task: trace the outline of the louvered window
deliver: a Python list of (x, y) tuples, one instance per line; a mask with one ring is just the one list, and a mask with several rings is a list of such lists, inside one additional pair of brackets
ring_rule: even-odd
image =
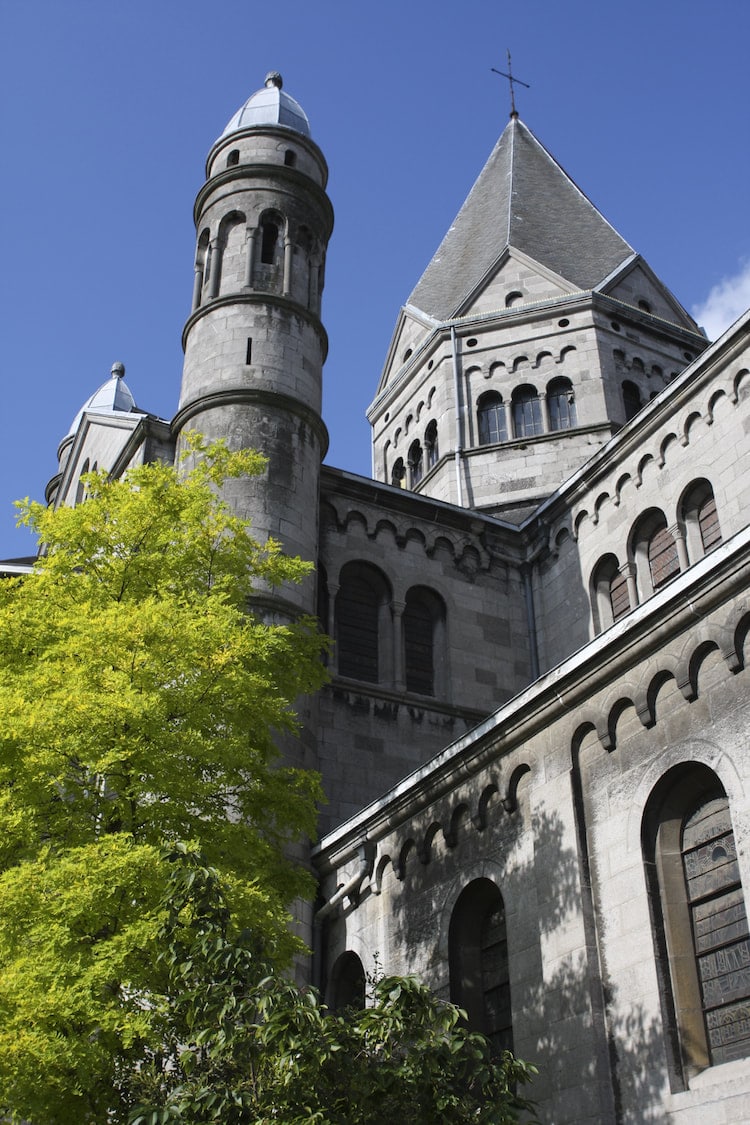
[(631, 610), (627, 581), (624, 575), (617, 573), (611, 580), (609, 593), (610, 599), (613, 623), (618, 621)]
[(710, 496), (703, 503), (698, 512), (698, 522), (702, 545), (705, 553), (722, 542), (722, 537), (714, 497)]
[(738, 868), (736, 847), (726, 797), (716, 797), (701, 803), (683, 822), (682, 857), (693, 936), (697, 970), (711, 1062), (715, 1064), (746, 1056), (750, 1050), (750, 936)]
[(651, 576), (651, 580), (654, 591), (658, 590), (679, 573), (680, 569), (676, 544), (673, 536), (667, 528), (662, 528), (654, 533), (651, 537), (648, 544), (648, 559)]
[(429, 695), (434, 695), (434, 626), (433, 615), (429, 607), (419, 599), (408, 600), (403, 616), (406, 687), (408, 691)]

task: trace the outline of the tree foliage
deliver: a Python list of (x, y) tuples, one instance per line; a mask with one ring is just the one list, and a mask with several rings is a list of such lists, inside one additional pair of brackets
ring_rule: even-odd
[(515, 1089), (529, 1081), (534, 1071), (507, 1052), (495, 1060), (485, 1037), (467, 1031), (459, 1008), (441, 1001), (415, 978), (384, 977), (371, 982), (370, 1006), (360, 1011), (329, 1012), (313, 990), (306, 990), (270, 971), (251, 932), (231, 933), (229, 908), (218, 875), (198, 852), (180, 846), (168, 856), (173, 870), (165, 901), (165, 920), (161, 933), (168, 988), (157, 1004), (162, 1028), (162, 1048), (121, 1078), (129, 1099), (136, 1101), (127, 1125), (208, 1125), (271, 1125), (390, 1125), (405, 1118), (416, 1125), (508, 1125), (532, 1107)]
[(288, 903), (309, 890), (305, 875), (283, 858), (286, 842), (314, 831), (317, 777), (278, 764), (273, 735), (295, 729), (294, 700), (322, 683), (321, 640), (311, 620), (285, 626), (264, 624), (247, 613), (252, 586), (300, 581), (310, 565), (284, 557), (276, 543), (258, 545), (245, 522), (233, 516), (217, 497), (222, 480), (262, 471), (263, 459), (251, 452), (230, 453), (221, 443), (205, 449), (196, 438), (190, 447), (196, 466), (184, 474), (160, 462), (134, 468), (120, 481), (89, 473), (85, 504), (53, 511), (25, 502), (20, 519), (35, 529), (46, 549), (30, 576), (0, 584), (0, 1028), (0, 1114), (46, 1125), (100, 1125), (117, 1112), (118, 1069), (143, 1055), (144, 1045), (156, 1043), (156, 1012), (143, 998), (164, 991), (166, 968), (157, 956), (168, 867), (160, 856), (164, 842), (195, 841), (222, 878), (235, 924), (262, 937), (265, 958), (286, 964), (296, 947), (288, 925)]

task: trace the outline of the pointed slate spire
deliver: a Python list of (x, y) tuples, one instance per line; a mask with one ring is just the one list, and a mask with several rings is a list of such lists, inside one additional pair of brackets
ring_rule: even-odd
[(582, 290), (594, 289), (634, 252), (518, 117), (511, 118), (454, 222), (408, 300), (409, 304), (442, 321), (456, 314), (508, 246), (519, 250)]

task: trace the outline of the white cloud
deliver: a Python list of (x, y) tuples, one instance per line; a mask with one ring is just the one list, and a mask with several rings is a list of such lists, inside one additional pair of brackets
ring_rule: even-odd
[(741, 315), (750, 307), (750, 259), (744, 263), (736, 274), (723, 279), (711, 289), (705, 300), (692, 308), (692, 314), (698, 323), (704, 327), (710, 339), (715, 339), (723, 332)]

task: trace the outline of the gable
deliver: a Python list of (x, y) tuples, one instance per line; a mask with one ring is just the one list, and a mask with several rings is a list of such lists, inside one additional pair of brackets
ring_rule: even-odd
[(576, 291), (574, 286), (521, 252), (510, 247), (490, 271), (459, 311), (459, 315), (464, 316), (492, 312), (525, 304), (530, 304), (567, 295)]
[(629, 305), (693, 332), (699, 329), (697, 324), (665, 285), (661, 282), (643, 259), (638, 256), (601, 286), (601, 291)]

